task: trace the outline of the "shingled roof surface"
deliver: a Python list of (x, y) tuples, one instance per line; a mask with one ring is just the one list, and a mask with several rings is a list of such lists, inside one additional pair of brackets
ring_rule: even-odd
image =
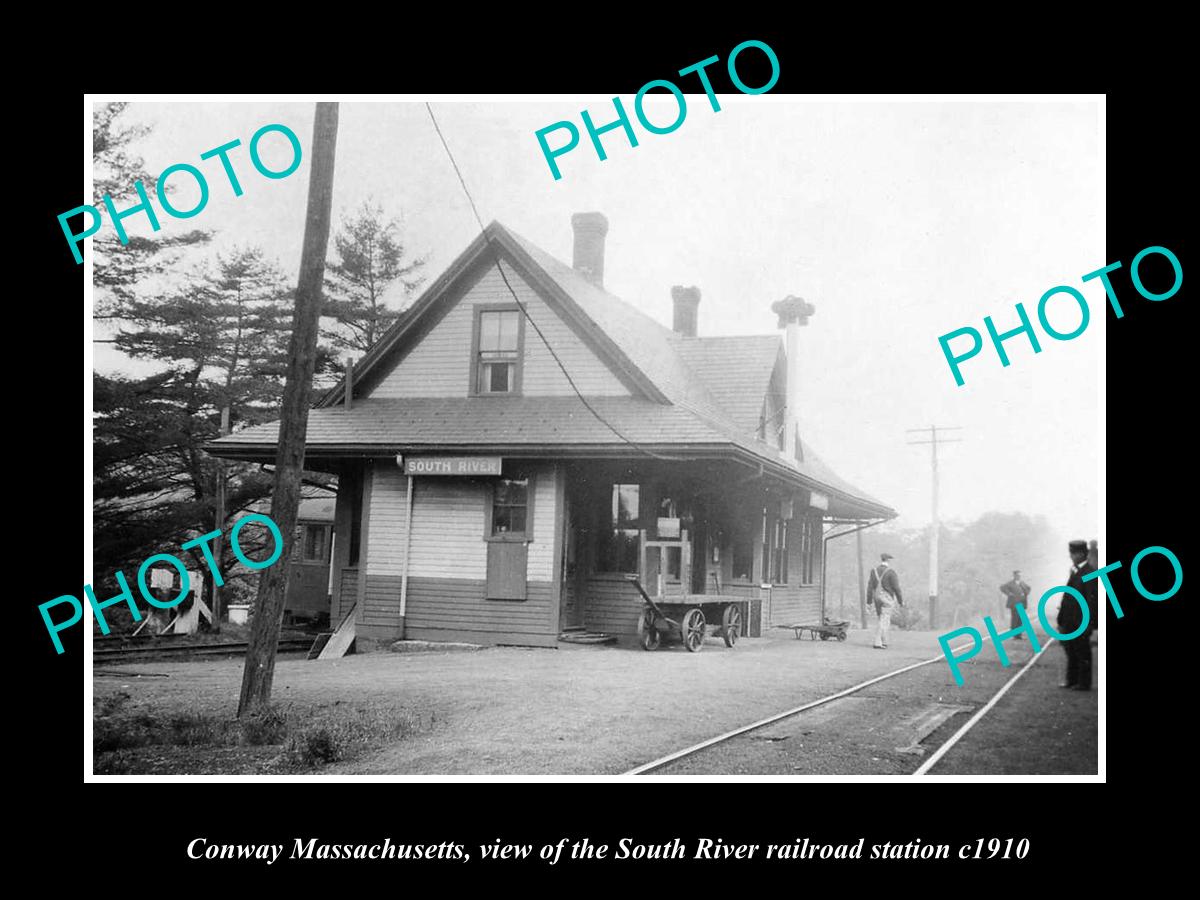
[(759, 428), (763, 399), (767, 392), (776, 363), (782, 353), (782, 342), (778, 335), (757, 336), (677, 337), (674, 342), (676, 351), (696, 374), (708, 385), (711, 395), (740, 429), (749, 434), (756, 434)]
[(728, 413), (717, 403), (708, 383), (699, 377), (676, 350), (677, 334), (631, 304), (593, 284), (574, 269), (551, 256), (521, 236), (507, 229), (507, 233), (525, 251), (547, 276), (559, 285), (598, 328), (608, 335), (629, 358), (671, 402), (727, 426), (733, 424)]
[[(310, 410), (307, 437), (309, 447), (444, 445), (451, 447), (502, 445), (517, 446), (622, 444), (622, 440), (587, 410), (577, 397), (493, 397), (374, 399), (355, 400), (351, 410), (341, 406)], [(587, 402), (630, 440), (640, 443), (727, 443), (730, 438), (685, 409), (630, 397), (595, 397)], [(275, 444), (278, 438), (278, 421), (236, 432), (217, 441), (221, 446)]]
[[(588, 320), (584, 325), (601, 331), (670, 402), (670, 406), (635, 397), (588, 397), (589, 404), (628, 440), (640, 445), (733, 446), (773, 466), (792, 470), (805, 479), (894, 516), (890, 508), (837, 476), (804, 445), (803, 462), (784, 459), (778, 450), (757, 439), (758, 417), (780, 346), (779, 336), (689, 338), (678, 335), (630, 304), (592, 284), (578, 272), (495, 221), (486, 229), (490, 241), (512, 246), (532, 264), (530, 274), (535, 281), (552, 281)], [(333, 405), (310, 410), (307, 443), (311, 452), (434, 447), (457, 449), (559, 445), (564, 447), (627, 446), (627, 442), (598, 420), (577, 397), (464, 397), (458, 398), (355, 399), (351, 409)], [(225, 436), (209, 446), (220, 455), (236, 457), (239, 450), (260, 452), (278, 441), (278, 423), (268, 423)]]

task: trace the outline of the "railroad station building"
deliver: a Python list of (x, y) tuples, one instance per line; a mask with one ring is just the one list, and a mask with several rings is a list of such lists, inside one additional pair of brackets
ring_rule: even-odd
[[(894, 510), (843, 480), (811, 452), (796, 427), (799, 392), (794, 365), (812, 306), (793, 296), (763, 307), (765, 336), (697, 335), (699, 289), (674, 286), (672, 329), (603, 289), (606, 219), (599, 213), (575, 214), (573, 265), (562, 263), (496, 221), (469, 245), (337, 386), (324, 395), (310, 412), (305, 467), (338, 475), (331, 576), (332, 623), (352, 615), (359, 636), (554, 646), (562, 633), (580, 631), (635, 635), (643, 606), (633, 575), (651, 597), (709, 599), (738, 604), (745, 634), (753, 636), (773, 624), (821, 621), (824, 610), (823, 567), (825, 541), (835, 531), (896, 516)], [(208, 446), (218, 457), (267, 462), (275, 458), (278, 427), (275, 422), (238, 431)]]

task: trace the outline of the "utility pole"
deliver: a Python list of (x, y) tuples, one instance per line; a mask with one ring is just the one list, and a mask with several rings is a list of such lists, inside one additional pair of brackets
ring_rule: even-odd
[(845, 597), (844, 572), (839, 567), (839, 621), (845, 621)]
[(860, 620), (864, 629), (868, 628), (866, 598), (865, 593), (864, 566), (862, 540), (863, 523), (859, 521), (855, 532), (856, 538), (856, 548), (860, 613)]
[(308, 417), (311, 397), (326, 256), (329, 236), (338, 118), (338, 103), (316, 103), (312, 144), (307, 209), (289, 353), (289, 365), (282, 403), (274, 486), (270, 515), (286, 542), (279, 562), (261, 572), (238, 707), (238, 716), (256, 711), (269, 703), (290, 564), (291, 550), (298, 513)]
[[(929, 567), (929, 625), (931, 630), (936, 629), (938, 586), (938, 551), (940, 527), (938, 506), (939, 486), (937, 450), (939, 443), (959, 442), (962, 438), (947, 438), (938, 436), (938, 426), (934, 425), (927, 428), (908, 429), (907, 433), (929, 433), (930, 440), (908, 440), (909, 445), (926, 444), (931, 445), (932, 479), (932, 530), (930, 544)], [(962, 430), (956, 426), (942, 426), (941, 431)]]
[[(216, 504), (214, 529), (223, 531), (226, 514), (226, 461), (218, 457), (217, 463), (215, 500)], [(211, 627), (214, 632), (219, 632), (221, 620), (220, 597), (220, 587), (214, 577), (212, 583), (212, 618)], [(224, 436), (230, 434), (230, 407), (226, 404), (221, 411), (220, 434)], [(218, 567), (223, 559), (223, 538), (219, 535), (214, 542), (214, 552)]]

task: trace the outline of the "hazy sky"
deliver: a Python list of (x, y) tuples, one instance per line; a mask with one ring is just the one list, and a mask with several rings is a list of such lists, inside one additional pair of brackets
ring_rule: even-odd
[[(435, 112), (485, 220), (497, 219), (569, 264), (572, 212), (598, 209), (609, 218), (604, 286), (670, 326), (672, 284), (700, 286), (699, 331), (705, 335), (775, 333), (770, 303), (792, 293), (814, 302), (817, 312), (801, 335), (801, 434), (839, 474), (901, 511), (901, 525), (927, 524), (930, 514), (929, 447), (906, 446), (905, 429), (933, 424), (962, 426), (962, 441), (941, 450), (942, 518), (972, 518), (990, 509), (1045, 513), (1062, 533), (1091, 537), (1097, 533), (1098, 367), (1104, 332), (1104, 289), (1079, 277), (1104, 265), (1102, 144), (1095, 102), (848, 102), (720, 95), (721, 111), (714, 114), (703, 95), (689, 96), (687, 119), (673, 134), (653, 135), (636, 126), (640, 146), (631, 149), (620, 130), (603, 136), (609, 159), (599, 162), (584, 132), (580, 147), (558, 159), (564, 177), (553, 180), (533, 133), (546, 125), (590, 109), (597, 125), (610, 120), (611, 98), (524, 102), (434, 102)], [(283, 122), (299, 135), (307, 152), (311, 140), (312, 103), (135, 103), (127, 117), (154, 127), (138, 148), (153, 173), (179, 161), (195, 164), (210, 177), (208, 208), (190, 221), (161, 216), (164, 234), (199, 227), (215, 229), (213, 251), (239, 244), (261, 244), (293, 278), (299, 266), (309, 161), (290, 177), (272, 182), (256, 174), (245, 152), (250, 136), (265, 123)], [(335, 218), (371, 197), (401, 219), (411, 249), (427, 256), (430, 282), (478, 233), (469, 208), (421, 103), (342, 103), (334, 195)], [(1039, 332), (1043, 352), (1035, 356), (1024, 336), (1006, 342), (1013, 365), (1003, 369), (990, 346), (963, 367), (967, 385), (956, 387), (936, 338), (992, 314), (1000, 331), (1018, 325), (1014, 304), (1020, 300), (1034, 320), (1040, 295), (1060, 283), (1080, 289), (1092, 305), (1092, 325), (1076, 340), (1058, 343)], [(245, 193), (235, 199), (214, 160), (201, 163), (200, 153), (236, 138), (244, 143), (233, 155)], [(1075, 305), (1061, 297), (1051, 305), (1050, 321), (1065, 332), (1079, 323)], [(100, 371), (145, 371), (98, 344), (95, 365)], [(287, 161), (286, 143), (277, 135), (262, 145), (270, 165)], [(676, 107), (670, 100), (646, 106), (652, 121), (669, 123)], [(192, 200), (180, 177), (179, 207)]]

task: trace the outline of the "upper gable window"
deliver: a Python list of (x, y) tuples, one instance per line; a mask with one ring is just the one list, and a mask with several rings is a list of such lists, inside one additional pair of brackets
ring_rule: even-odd
[(518, 394), (520, 389), (523, 340), (523, 320), (520, 310), (516, 308), (477, 307), (475, 328), (476, 342), (473, 363), (473, 393), (481, 395), (506, 394)]

